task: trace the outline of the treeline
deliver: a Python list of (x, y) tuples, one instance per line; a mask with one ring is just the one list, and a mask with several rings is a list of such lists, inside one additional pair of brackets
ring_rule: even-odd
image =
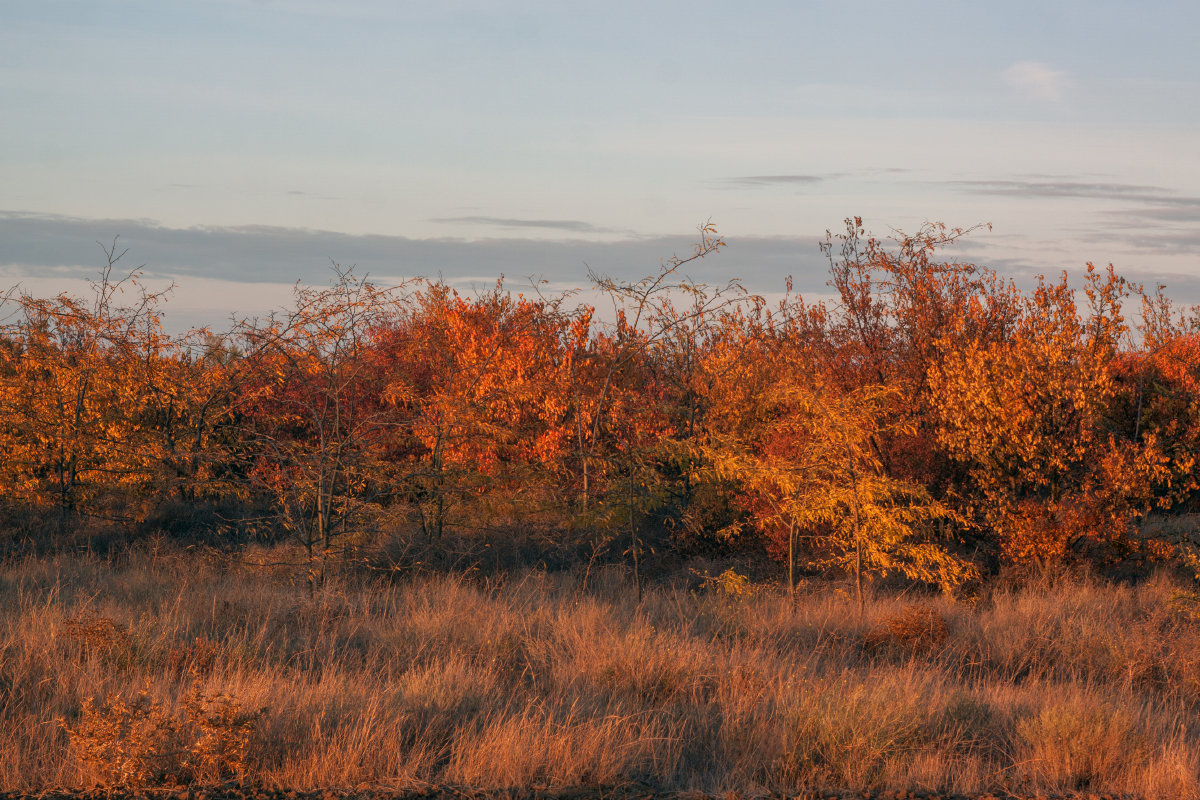
[(1200, 315), (1089, 264), (1079, 292), (1062, 276), (1023, 292), (990, 269), (945, 258), (942, 251), (968, 232), (936, 225), (880, 242), (855, 219), (824, 244), (834, 302), (811, 302), (789, 291), (778, 303), (748, 294), (738, 283), (704, 287), (682, 278), (687, 264), (724, 246), (711, 226), (704, 227), (694, 253), (665, 261), (658, 274), (631, 284), (594, 275), (600, 311), (569, 294), (514, 293), (501, 284), (471, 298), (427, 279), (385, 289), (338, 270), (327, 289), (297, 288), (289, 309), (237, 323), (229, 333), (164, 331), (158, 296), (121, 277), (115, 244), (90, 298), (9, 295), (0, 341), (0, 487), (12, 529), (49, 540), (101, 519), (133, 529), (169, 509), (242, 509), (243, 524), (256, 514), (303, 545), (314, 584), (328, 562), (389, 532), (405, 531), (435, 545), (446, 535), (538, 525), (563, 538), (586, 537), (628, 558), (640, 580), (649, 530), (680, 545), (760, 542), (789, 568), (843, 571), (859, 576), (893, 572), (948, 587), (1003, 564), (1047, 564), (1141, 553), (1192, 558), (1189, 541), (1147, 538), (1140, 523), (1148, 514), (1189, 511), (1200, 487)]

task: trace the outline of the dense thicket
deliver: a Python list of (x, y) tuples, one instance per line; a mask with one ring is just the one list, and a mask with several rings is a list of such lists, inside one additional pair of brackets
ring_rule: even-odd
[(1200, 429), (1200, 315), (1089, 264), (1079, 293), (1064, 275), (1023, 292), (991, 270), (942, 255), (966, 232), (937, 225), (887, 241), (875, 240), (856, 218), (825, 244), (835, 302), (812, 302), (790, 292), (776, 304), (748, 294), (737, 284), (704, 287), (681, 278), (688, 262), (724, 246), (709, 225), (692, 255), (667, 261), (658, 274), (634, 284), (594, 278), (613, 310), (576, 303), (572, 295), (518, 294), (501, 285), (471, 298), (427, 279), (385, 289), (339, 271), (326, 289), (299, 288), (289, 309), (218, 335), (204, 329), (173, 337), (163, 330), (158, 296), (138, 290), (133, 276), (117, 281), (115, 247), (90, 298), (10, 296), (0, 342), (0, 487), (14, 533), (64, 537), (85, 521), (106, 520), (136, 531), (207, 508), (209, 525), (259, 514), (302, 544), (314, 584), (328, 561), (388, 533), (406, 532), (436, 545), (445, 535), (531, 528), (629, 557), (636, 570), (646, 562), (645, 533), (668, 534), (677, 545), (757, 541), (789, 567), (846, 570), (858, 576), (893, 572), (948, 587), (997, 564), (1046, 564), (1139, 551), (1191, 558), (1187, 539), (1149, 541), (1139, 523), (1150, 513), (1190, 509), (1200, 485), (1195, 456)]

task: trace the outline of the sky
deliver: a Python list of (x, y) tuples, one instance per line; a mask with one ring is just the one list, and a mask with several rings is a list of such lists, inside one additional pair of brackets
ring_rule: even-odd
[(754, 2), (441, 2), (274, 0), (0, 0), (0, 281), (42, 296), (85, 289), (115, 237), (150, 283), (176, 283), (166, 314), (178, 324), (206, 324), (284, 304), (294, 283), (322, 284), (336, 263), (383, 283), (423, 274), (469, 288), (544, 278), (554, 288), (586, 285), (588, 270), (630, 278), (657, 272), (660, 259), (689, 252), (698, 226), (711, 220), (728, 244), (721, 253), (689, 265), (691, 278), (716, 283), (739, 277), (752, 292), (779, 292), (789, 274), (805, 295), (828, 292), (819, 242), (855, 214), (880, 237), (935, 221), (965, 227), (988, 222), (953, 253), (1024, 282), (1096, 262), (1187, 302), (1200, 302), (1200, 60), (1194, 52), (1200, 5), (1193, 2)]

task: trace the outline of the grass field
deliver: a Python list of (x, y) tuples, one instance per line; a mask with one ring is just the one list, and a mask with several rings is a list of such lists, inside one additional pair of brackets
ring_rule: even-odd
[(774, 587), (653, 585), (639, 605), (623, 571), (593, 573), (586, 592), (579, 574), (526, 571), (499, 579), (468, 575), (411, 575), (390, 579), (345, 570), (312, 599), (291, 575), (206, 553), (140, 550), (109, 561), (84, 555), (31, 558), (6, 564), (0, 579), (0, 788), (24, 790), (121, 782), (252, 779), (270, 787), (571, 787), (641, 782), (666, 790), (785, 792), (808, 788), (1117, 793), (1156, 798), (1196, 798), (1200, 792), (1200, 601), (1196, 588), (1159, 574), (1133, 586), (1082, 578), (1043, 579), (1019, 588), (992, 587), (969, 601), (909, 594), (876, 595), (860, 620), (853, 599), (834, 583), (807, 584), (795, 603)]

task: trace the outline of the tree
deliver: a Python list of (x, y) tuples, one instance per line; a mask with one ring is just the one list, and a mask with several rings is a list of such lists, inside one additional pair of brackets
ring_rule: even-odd
[[(60, 527), (73, 515), (111, 516), (117, 493), (145, 487), (155, 468), (145, 449), (144, 413), (150, 400), (144, 373), (172, 343), (163, 331), (158, 305), (167, 292), (149, 292), (139, 284), (139, 267), (121, 276), (117, 269), (127, 251), (101, 244), (106, 261), (88, 299), (61, 294), (53, 298), (36, 298), (24, 293), (7, 298), (13, 315), (3, 329), (5, 346), (0, 354), (0, 405), (7, 456), (4, 463), (4, 480), (9, 498), (57, 508)], [(132, 303), (122, 304), (124, 294), (132, 294)]]
[(295, 287), (294, 307), (261, 320), (242, 321), (234, 333), (245, 354), (232, 363), (238, 395), (234, 405), (242, 441), (243, 470), (253, 489), (270, 497), (278, 523), (304, 547), (306, 573), (310, 594), (324, 580), (327, 564), (354, 545), (355, 535), (364, 533), (378, 512), (385, 489), (378, 481), (377, 445), (393, 421), (390, 411), (379, 403), (385, 392), (384, 380), (369, 357), (376, 335), (396, 313), (396, 291), (377, 287), (335, 266), (335, 276), (329, 288)]
[(241, 355), (229, 347), (225, 337), (212, 334), (205, 329), (188, 332), (187, 338), (177, 343), (173, 352), (161, 359), (158, 374), (151, 385), (154, 390), (150, 421), (155, 432), (154, 455), (162, 470), (159, 491), (165, 496), (175, 495), (182, 503), (195, 504), (205, 497), (212, 498), (237, 494), (236, 478), (231, 469), (230, 456), (235, 431), (233, 408), (235, 389), (232, 379), (237, 372), (236, 360)]
[(1127, 535), (1154, 482), (1163, 475), (1164, 462), (1152, 438), (1128, 439), (1109, 425), (1118, 388), (1112, 368), (1128, 333), (1120, 305), (1133, 289), (1109, 268), (1104, 274), (1089, 264), (1085, 288), (1089, 313), (1081, 316), (1065, 274), (1057, 283), (1040, 282), (1007, 337), (966, 343), (943, 343), (944, 358), (929, 371), (938, 402), (933, 408), (939, 416), (938, 442), (969, 469), (970, 483), (966, 488), (976, 516), (998, 534), (1003, 554), (1012, 561), (1046, 565), (1064, 558), (1073, 546), (1086, 540), (1111, 541)]
[[(584, 341), (576, 328), (575, 347), (568, 362), (577, 459), (582, 479), (580, 509), (586, 512), (595, 491), (596, 473), (605, 478), (617, 478), (624, 492), (610, 492), (611, 510), (621, 506), (626, 523), (635, 585), (639, 603), (642, 596), (641, 552), (642, 543), (638, 528), (639, 495), (655, 494), (661, 476), (653, 462), (669, 457), (662, 446), (670, 436), (670, 388), (688, 393), (691, 375), (677, 374), (674, 387), (670, 387), (661, 368), (682, 354), (681, 366), (690, 371), (694, 358), (694, 348), (708, 322), (723, 309), (740, 301), (747, 294), (736, 279), (715, 290), (678, 275), (684, 266), (719, 251), (725, 245), (711, 221), (699, 226), (699, 239), (689, 256), (674, 256), (662, 262), (658, 274), (631, 283), (590, 272), (593, 283), (612, 303), (615, 326)], [(675, 300), (682, 296), (690, 302), (682, 309), (675, 308)], [(583, 310), (583, 318), (592, 321), (593, 308)]]
[(565, 322), (555, 302), (528, 299), (505, 291), (502, 284), (470, 301), (443, 283), (428, 283), (409, 298), (401, 312), (380, 329), (373, 355), (379, 373), (387, 377), (382, 396), (392, 409), (393, 421), (385, 448), (392, 481), (413, 506), (427, 539), (436, 541), (467, 499), (529, 492), (528, 469), (557, 463), (567, 435), (561, 422), (566, 408), (558, 342)]
[(898, 232), (886, 242), (867, 234), (860, 217), (846, 219), (846, 232), (835, 237), (829, 234), (822, 246), (830, 264), (829, 286), (836, 291), (836, 301), (825, 313), (820, 358), (839, 385), (846, 389), (874, 384), (891, 386), (897, 390), (891, 412), (915, 423), (874, 442), (888, 472), (941, 490), (951, 478), (945, 452), (936, 445), (936, 419), (931, 412), (936, 402), (927, 376), (951, 348), (968, 343), (1003, 339), (1020, 313), (1019, 293), (1010, 282), (1001, 281), (995, 273), (967, 262), (941, 257), (941, 253), (981, 227), (952, 228), (940, 223), (926, 223), (912, 235)]
[(810, 540), (810, 567), (844, 570), (854, 575), (860, 615), (864, 604), (864, 576), (894, 572), (951, 589), (973, 574), (973, 567), (928, 538), (932, 522), (955, 515), (917, 483), (889, 476), (872, 442), (887, 433), (906, 433), (912, 422), (889, 415), (897, 390), (873, 383), (844, 393), (821, 378), (818, 366), (796, 354), (760, 341), (754, 344), (750, 357), (738, 355), (739, 369), (725, 372), (730, 387), (719, 395), (709, 440), (697, 450), (705, 466), (699, 477), (732, 482), (746, 497), (752, 524), (764, 533), (784, 532), (786, 536), (789, 591), (794, 592), (798, 539)]

